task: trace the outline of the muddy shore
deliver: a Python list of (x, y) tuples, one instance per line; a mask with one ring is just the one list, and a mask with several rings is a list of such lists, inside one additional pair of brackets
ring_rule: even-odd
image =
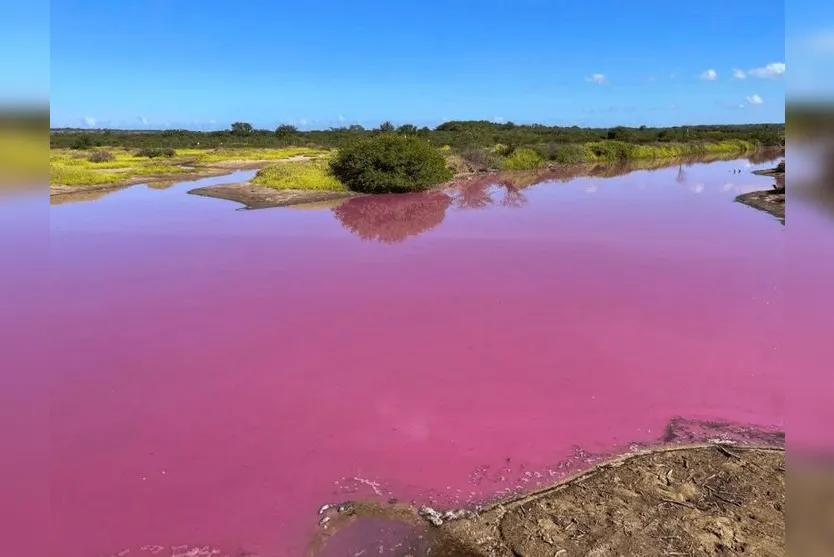
[(362, 195), (354, 192), (321, 191), (301, 190), (280, 190), (247, 182), (242, 183), (217, 185), (197, 188), (188, 191), (189, 194), (233, 201), (241, 204), (247, 209), (255, 209), (296, 206), (305, 207), (314, 204), (326, 203), (334, 205), (327, 207), (338, 206), (338, 202)]
[(754, 171), (754, 174), (773, 177), (775, 181), (774, 185), (771, 189), (745, 193), (736, 197), (736, 201), (762, 211), (766, 212), (780, 220), (784, 225), (785, 221), (785, 174), (784, 169), (773, 168), (773, 169)]
[(561, 557), (596, 555), (667, 555), (710, 556), (741, 553), (765, 557), (785, 555), (785, 451), (781, 446), (748, 446), (720, 443), (659, 448), (612, 459), (544, 490), (502, 502), (478, 512), (462, 510), (440, 513), (424, 507), (418, 510), (399, 504), (384, 505), (349, 503), (324, 511), (322, 534), (312, 544), (308, 555), (355, 554), (348, 537), (340, 534), (348, 528), (361, 528), (364, 522), (391, 530), (393, 524), (400, 524), (399, 546), (405, 545), (411, 555), (438, 555), (448, 557)]

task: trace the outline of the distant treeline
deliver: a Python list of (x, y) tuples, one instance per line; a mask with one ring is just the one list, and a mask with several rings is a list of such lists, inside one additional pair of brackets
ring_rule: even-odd
[(229, 130), (205, 132), (185, 130), (163, 130), (159, 131), (52, 129), (50, 145), (54, 148), (86, 148), (92, 146), (107, 146), (131, 148), (155, 147), (178, 148), (259, 147), (312, 146), (330, 148), (339, 148), (359, 138), (381, 133), (393, 133), (422, 137), (438, 147), (447, 145), (456, 150), (489, 147), (499, 144), (513, 147), (587, 143), (605, 140), (613, 140), (636, 144), (710, 142), (737, 140), (753, 142), (765, 146), (784, 146), (785, 124), (706, 125), (659, 128), (643, 126), (639, 127), (590, 128), (549, 126), (536, 124), (524, 125), (483, 121), (449, 121), (433, 129), (408, 125), (396, 127), (387, 122), (374, 129), (367, 129), (357, 125), (326, 130), (301, 131), (292, 126), (283, 125), (274, 130), (259, 130), (244, 122), (236, 122)]

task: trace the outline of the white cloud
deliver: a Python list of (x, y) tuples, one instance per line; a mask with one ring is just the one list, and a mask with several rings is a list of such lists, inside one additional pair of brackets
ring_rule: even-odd
[(586, 81), (598, 84), (599, 85), (604, 85), (608, 83), (608, 81), (605, 75), (600, 73), (596, 73), (586, 78)]
[(345, 116), (341, 114), (338, 116), (338, 120), (340, 123), (344, 123), (346, 120)]
[(764, 101), (760, 95), (756, 94), (752, 94), (754, 95), (747, 96), (746, 99), (747, 103), (754, 105), (760, 105), (764, 103)]
[(507, 122), (507, 121), (504, 117), (500, 116), (496, 116), (492, 118), (492, 122), (502, 124)]
[(748, 74), (755, 77), (773, 79), (778, 78), (783, 76), (785, 72), (785, 62), (777, 62), (775, 63), (770, 63), (763, 67), (749, 70)]
[(146, 126), (149, 124), (149, 120), (145, 117), (142, 116), (138, 117), (138, 120), (141, 125)]
[(703, 80), (713, 81), (718, 79), (718, 73), (713, 69), (708, 69), (700, 74), (700, 78)]
[(743, 70), (734, 68), (733, 71), (733, 78), (738, 79), (746, 79), (747, 75), (746, 74)]
[(83, 118), (84, 125), (89, 128), (91, 128), (95, 127), (97, 123), (97, 119), (93, 117), (89, 116), (87, 116)]

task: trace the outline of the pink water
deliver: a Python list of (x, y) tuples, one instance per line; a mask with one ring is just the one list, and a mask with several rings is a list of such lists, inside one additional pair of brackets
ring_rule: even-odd
[[(699, 420), (721, 420), (770, 431), (783, 429), (785, 368), (780, 358), (786, 228), (765, 214), (733, 202), (736, 194), (769, 186), (770, 179), (749, 174), (744, 160), (634, 173), (611, 179), (585, 178), (509, 191), (505, 188), (352, 201), (336, 210), (237, 210), (234, 203), (186, 195), (194, 183), (156, 192), (139, 185), (95, 200), (50, 207), (49, 283), (39, 299), (20, 299), (0, 327), (10, 341), (8, 355), (27, 372), (5, 375), (0, 418), (10, 423), (11, 457), (0, 461), (1, 492), (17, 503), (0, 506), (10, 532), (4, 554), (49, 554), (63, 557), (209, 555), (295, 556), (304, 553), (322, 503), (359, 498), (396, 498), (445, 507), (467, 505), (554, 480), (591, 462), (585, 455), (623, 450), (633, 443), (661, 443), (671, 419), (681, 416), (693, 438), (717, 433), (697, 426)], [(49, 516), (48, 531), (26, 531), (23, 517)], [(44, 407), (31, 403), (36, 393), (49, 395)], [(47, 478), (48, 491), (32, 488)]]

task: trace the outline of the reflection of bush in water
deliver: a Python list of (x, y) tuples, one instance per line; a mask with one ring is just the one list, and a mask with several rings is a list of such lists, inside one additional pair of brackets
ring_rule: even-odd
[[(479, 209), (494, 205), (498, 205), (506, 207), (520, 207), (528, 201), (522, 191), (523, 185), (517, 184), (515, 179), (521, 176), (516, 174), (512, 175), (488, 175), (466, 180), (456, 185), (453, 189), (457, 192), (456, 201), (457, 206), (462, 209)], [(503, 188), (505, 194), (497, 201), (493, 198), (494, 188)]]
[(782, 154), (782, 150), (770, 149), (762, 149), (746, 156), (746, 159), (752, 164), (763, 164), (772, 161)]
[(335, 209), (334, 213), (344, 227), (364, 239), (372, 239), (387, 243), (399, 242), (410, 236), (416, 236), (437, 226), (443, 221), (447, 208), (452, 204), (452, 197), (442, 192), (433, 191), (419, 193), (392, 195), (368, 196), (350, 199)]

